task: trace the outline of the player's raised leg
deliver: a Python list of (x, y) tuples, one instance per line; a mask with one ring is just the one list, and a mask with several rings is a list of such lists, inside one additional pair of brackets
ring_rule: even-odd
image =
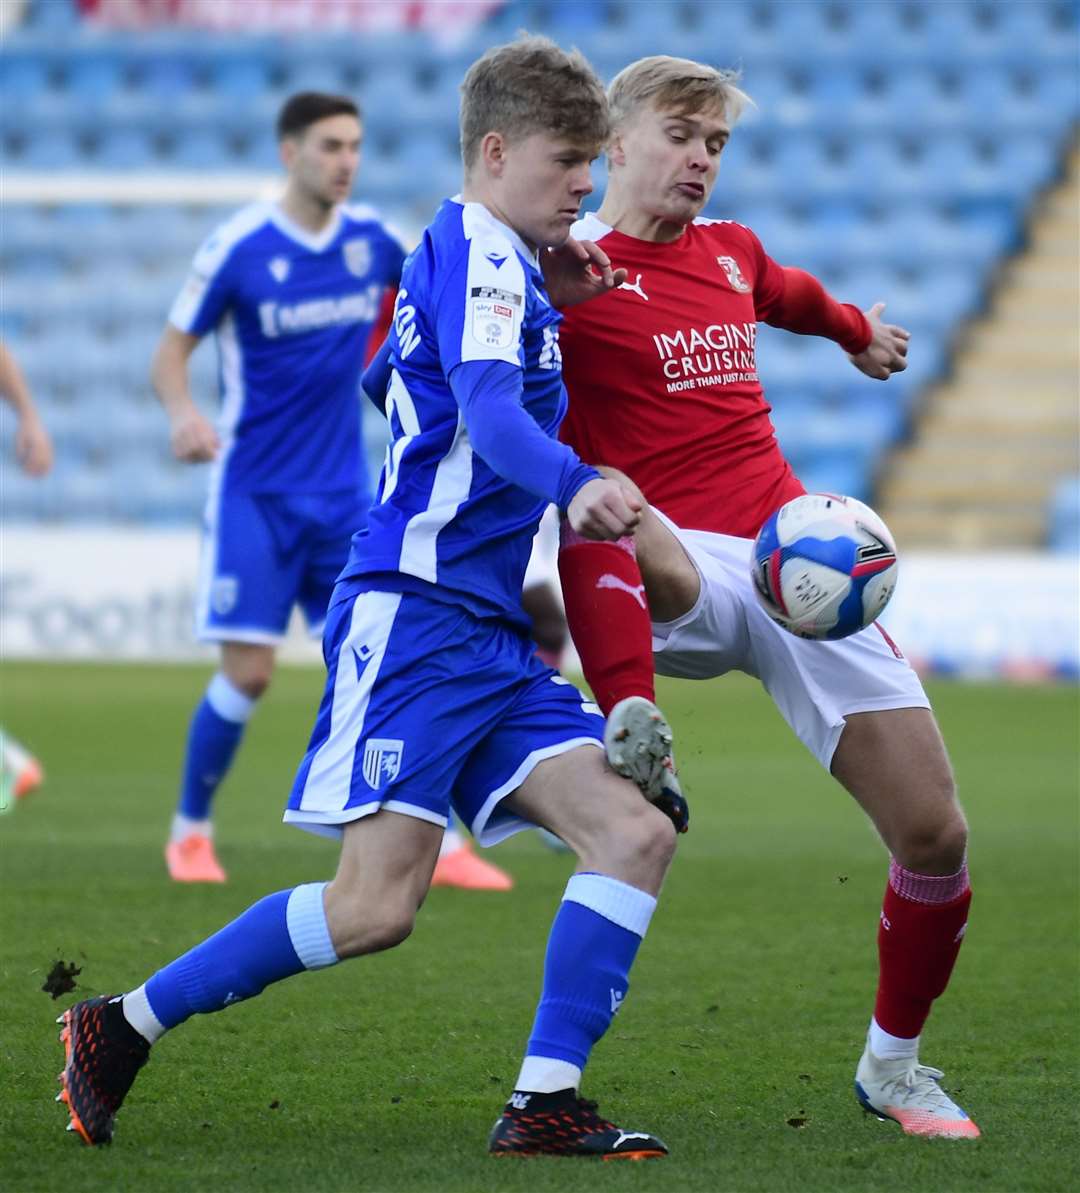
[(626, 997), (630, 971), (652, 915), (663, 878), (674, 851), (674, 830), (665, 816), (642, 799), (634, 786), (607, 770), (597, 749), (582, 747), (540, 763), (508, 802), (511, 808), (565, 840), (579, 856), (579, 867), (568, 883), (549, 936), (542, 993), (522, 1067), (510, 1099), (492, 1131), (489, 1144), (492, 1154), (549, 1154), (641, 1159), (666, 1155), (667, 1147), (651, 1133), (624, 1130), (599, 1115), (596, 1104), (579, 1097), (580, 1079), (593, 1045), (603, 1036)]
[(268, 645), (224, 641), (221, 650), (221, 667), (211, 680), (190, 721), (180, 794), (165, 853), (170, 876), (178, 882), (223, 882), (227, 877), (214, 852), (211, 808), (214, 796), (229, 770), (254, 708), (270, 683), (274, 664), (274, 648)]
[(620, 481), (642, 506), (641, 520), (633, 535), (615, 543), (590, 541), (575, 533), (565, 520), (562, 525), (559, 567), (568, 620), (586, 678), (607, 718), (604, 743), (613, 769), (638, 784), (646, 795), (674, 816), (676, 827), (685, 832), (689, 815), (673, 765), (671, 728), (655, 703), (652, 623), (673, 621), (693, 609), (700, 590), (700, 577), (681, 545), (649, 507), (639, 489), (623, 473), (601, 466), (601, 474)]
[(227, 926), (163, 968), (127, 995), (83, 1000), (60, 1017), (66, 1057), (58, 1099), (68, 1104), (71, 1129), (90, 1145), (111, 1142), (116, 1114), (157, 1039), (194, 1015), (211, 1013), (259, 994), (268, 985), (306, 970), (325, 968), (341, 960), (394, 947), (410, 934), (416, 911), (427, 893), (442, 827), (388, 810), (346, 824), (338, 872), (333, 881), (307, 884), (265, 896)]
[(899, 1122), (907, 1134), (972, 1139), (980, 1134), (978, 1127), (940, 1087), (942, 1072), (919, 1063), (920, 1036), (935, 999), (945, 992), (965, 933), (971, 896), (966, 856), (967, 830), (946, 751), (932, 713), (928, 709), (909, 708), (849, 715), (833, 759), (832, 771), (870, 815), (892, 855), (878, 932), (879, 984), (867, 1044), (856, 1073), (856, 1094), (866, 1109)]

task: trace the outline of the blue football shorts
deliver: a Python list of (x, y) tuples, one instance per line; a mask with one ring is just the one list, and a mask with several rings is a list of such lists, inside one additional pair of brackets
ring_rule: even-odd
[(477, 618), (462, 608), (415, 594), (368, 590), (336, 600), (330, 607), (324, 638), (327, 681), (316, 723), (288, 802), (284, 821), (323, 835), (339, 837), (344, 824), (384, 808), (440, 825), (447, 823), (451, 805), (482, 845), (491, 845), (531, 824), (501, 808), (501, 802), (521, 785), (538, 763), (584, 744), (601, 748), (604, 722), (600, 710), (565, 679), (536, 659), (534, 643), (502, 623)]
[(320, 494), (279, 494), (219, 495), (208, 501), (196, 604), (196, 634), (200, 641), (234, 641), (276, 645), (284, 637), (294, 604), (299, 604), (313, 636), (321, 632), (335, 581), (347, 561), (352, 534), (365, 527), (370, 499), (368, 493), (350, 490)]

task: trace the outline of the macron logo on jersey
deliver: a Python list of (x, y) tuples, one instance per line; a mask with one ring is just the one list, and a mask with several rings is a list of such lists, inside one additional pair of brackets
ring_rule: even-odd
[(260, 303), (258, 308), (261, 330), (268, 339), (293, 334), (299, 334), (332, 326), (353, 323), (371, 323), (377, 316), (381, 286), (373, 284), (362, 291), (336, 298), (319, 298), (291, 305), (286, 305), (271, 301)]

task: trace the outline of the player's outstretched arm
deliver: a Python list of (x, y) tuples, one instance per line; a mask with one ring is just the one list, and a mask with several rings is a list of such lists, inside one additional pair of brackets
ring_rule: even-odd
[(16, 456), (24, 470), (32, 476), (44, 475), (52, 467), (53, 451), (51, 440), (40, 418), (28, 386), (18, 364), (6, 346), (0, 343), (0, 395), (15, 409), (19, 420), (15, 442)]
[(605, 251), (592, 241), (570, 238), (559, 247), (541, 252), (541, 263), (550, 300), (556, 308), (568, 307), (604, 293), (619, 286), (625, 281), (627, 273), (623, 268), (615, 269)]
[(199, 410), (191, 397), (188, 375), (188, 361), (199, 341), (199, 337), (183, 332), (168, 324), (162, 334), (151, 365), (151, 379), (153, 387), (169, 419), (172, 450), (177, 459), (187, 462), (201, 462), (213, 460), (219, 451), (220, 441), (212, 425)]
[(872, 331), (870, 343), (861, 353), (849, 355), (850, 362), (863, 373), (875, 379), (887, 380), (894, 372), (903, 371), (907, 366), (907, 355), (910, 332), (902, 327), (883, 322), (880, 317), (886, 303), (880, 302), (864, 313)]

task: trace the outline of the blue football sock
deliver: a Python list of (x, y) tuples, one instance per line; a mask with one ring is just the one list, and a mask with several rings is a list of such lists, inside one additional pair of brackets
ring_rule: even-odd
[(253, 699), (235, 687), (221, 672), (213, 677), (202, 700), (194, 712), (189, 729), (181, 792), (177, 811), (186, 818), (199, 821), (208, 819), (213, 796), (229, 768), (255, 703)]
[(595, 1042), (603, 1035), (626, 995), (630, 970), (656, 904), (655, 897), (620, 881), (597, 873), (578, 873), (571, 877), (551, 929), (545, 964), (543, 989), (528, 1046), (526, 1064), (517, 1088), (533, 1088), (527, 1074), (538, 1073), (542, 1067), (530, 1063), (530, 1058), (550, 1058), (582, 1069)]
[(155, 1021), (166, 1031), (195, 1014), (218, 1011), (231, 1004), (258, 995), (266, 986), (307, 969), (318, 969), (337, 962), (323, 906), (324, 883), (314, 883), (275, 893), (262, 899), (214, 935), (153, 975), (141, 989), (125, 997), (136, 1003), (144, 996)]

